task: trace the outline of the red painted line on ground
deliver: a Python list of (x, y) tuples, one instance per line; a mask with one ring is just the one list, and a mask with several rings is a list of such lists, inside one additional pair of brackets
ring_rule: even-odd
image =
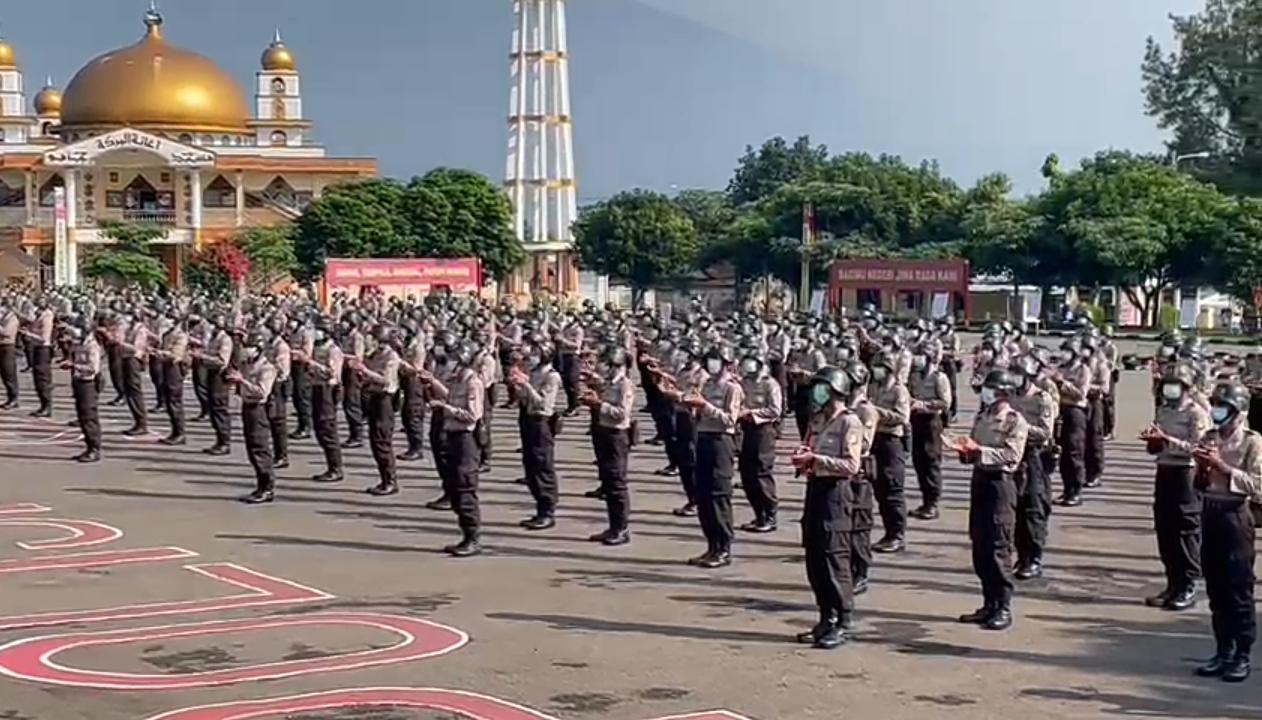
[(34, 503), (16, 503), (14, 504), (0, 504), (0, 515), (11, 515), (30, 514), (47, 512), (51, 511), (51, 508)]
[(115, 541), (123, 536), (123, 530), (94, 521), (63, 519), (37, 518), (19, 518), (17, 519), (0, 519), (0, 527), (46, 527), (64, 530), (68, 534), (59, 538), (16, 543), (21, 548), (27, 550), (55, 550), (72, 549), (100, 545)]
[(198, 553), (178, 547), (157, 547), (124, 550), (87, 552), (29, 559), (14, 559), (0, 560), (0, 575), (15, 573), (35, 572), (65, 569), (78, 569), (142, 563), (149, 563), (196, 557)]
[(203, 613), (248, 608), (298, 604), (333, 599), (330, 594), (285, 580), (266, 575), (231, 563), (184, 566), (184, 569), (249, 591), (243, 594), (203, 599), (139, 604), (89, 610), (0, 617), (0, 631), (22, 628), (53, 626), (72, 623), (89, 624), (120, 620)]
[[(296, 713), (351, 708), (407, 708), (453, 713), (471, 720), (556, 720), (553, 716), (510, 702), (472, 692), (432, 688), (366, 688), (337, 690), (265, 700), (242, 701), (196, 707), (164, 713), (153, 717), (148, 720), (249, 720), (258, 718), (290, 716)], [(749, 720), (743, 716), (726, 711), (710, 711), (657, 719), (662, 720)]]
[[(127, 690), (161, 690), (206, 687), (403, 663), (443, 655), (459, 648), (468, 642), (468, 636), (461, 631), (417, 618), (371, 614), (333, 614), (228, 620), (155, 627), (134, 628), (114, 631), (77, 633), (22, 639), (0, 646), (0, 673), (14, 678), (62, 686)], [(355, 626), (389, 631), (401, 637), (401, 641), (390, 647), (320, 658), (259, 664), (248, 667), (178, 675), (153, 675), (107, 672), (64, 667), (53, 661), (57, 654), (78, 648), (160, 641), (191, 637), (202, 639), (209, 636), (263, 630), (290, 630), (301, 632), (320, 626)]]

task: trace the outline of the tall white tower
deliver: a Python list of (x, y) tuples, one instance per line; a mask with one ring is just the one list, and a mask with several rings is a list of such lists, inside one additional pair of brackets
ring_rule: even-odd
[(565, 0), (514, 0), (515, 21), (511, 56), (512, 84), (509, 119), (509, 144), (505, 184), (515, 208), (515, 230), (531, 256), (520, 278), (535, 288), (542, 287), (563, 293), (578, 290), (572, 253), (572, 224), (577, 220), (577, 209), (569, 80)]

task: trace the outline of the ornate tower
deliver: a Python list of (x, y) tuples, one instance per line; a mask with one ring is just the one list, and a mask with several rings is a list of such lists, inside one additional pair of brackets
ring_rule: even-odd
[(23, 145), (28, 142), (30, 129), (33, 121), (28, 115), (23, 74), (18, 66), (15, 50), (0, 34), (0, 145)]
[(303, 116), (300, 81), (294, 56), (284, 43), (277, 28), (272, 42), (264, 51), (261, 58), (261, 69), (256, 75), (256, 98), (255, 121), (250, 124), (257, 130), (257, 144), (261, 146), (282, 147), (303, 147), (305, 134), (311, 125)]
[(565, 0), (514, 0), (515, 22), (512, 45), (508, 156), (505, 185), (515, 207), (515, 230), (530, 255), (515, 291), (546, 289), (563, 293), (577, 291), (577, 278), (572, 251), (572, 225), (577, 218), (577, 210), (569, 81)]

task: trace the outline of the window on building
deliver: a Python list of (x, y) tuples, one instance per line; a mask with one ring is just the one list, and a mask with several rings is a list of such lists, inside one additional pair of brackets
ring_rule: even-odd
[(276, 203), (290, 207), (295, 207), (297, 204), (297, 194), (290, 184), (281, 177), (278, 176), (271, 181), (264, 191), (263, 196), (267, 199)]
[(185, 144), (190, 144), (194, 142), (194, 139), (192, 135), (188, 133), (179, 134), (178, 141)]
[(282, 95), (286, 94), (287, 89), (285, 81), (281, 78), (276, 78), (272, 80), (271, 85), (272, 93)]
[(278, 130), (272, 132), (270, 138), (271, 145), (276, 146), (283, 146), (287, 144), (288, 138), (285, 132)]
[(208, 146), (212, 146), (214, 143), (214, 137), (210, 135), (202, 135), (202, 145)]
[(25, 187), (10, 187), (4, 180), (0, 180), (0, 207), (25, 207)]
[(236, 200), (236, 187), (222, 176), (222, 175), (218, 175), (203, 192), (203, 206), (207, 208), (235, 208)]
[(277, 98), (273, 101), (272, 114), (274, 119), (285, 119), (287, 115), (285, 100)]
[(59, 187), (64, 187), (64, 179), (59, 175), (54, 175), (47, 180), (40, 188), (38, 194), (40, 207), (54, 207), (55, 203), (55, 189)]
[(46, 136), (52, 136), (54, 133), (54, 124), (51, 122), (44, 122), (42, 125), (41, 135)]
[(220, 144), (224, 146), (229, 146), (231, 143), (231, 138), (226, 135), (220, 137)]

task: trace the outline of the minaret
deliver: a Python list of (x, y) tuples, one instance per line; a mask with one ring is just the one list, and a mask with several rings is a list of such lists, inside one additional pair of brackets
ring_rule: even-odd
[(32, 120), (28, 114), (26, 100), (23, 75), (18, 65), (15, 50), (0, 32), (0, 145), (25, 145), (28, 141)]
[(252, 124), (257, 133), (257, 144), (261, 146), (282, 147), (303, 147), (305, 140), (305, 134), (312, 124), (304, 119), (299, 75), (294, 56), (282, 40), (280, 30), (276, 29), (272, 43), (264, 50), (261, 59), (261, 69), (256, 76), (256, 119)]
[(33, 101), (37, 122), (33, 137), (47, 140), (56, 138), (58, 128), (60, 124), (60, 117), (62, 105), (62, 95), (53, 82), (53, 78), (49, 76), (46, 80), (44, 87), (36, 95)]
[(533, 257), (525, 270), (525, 280), (551, 275), (537, 267), (539, 253), (552, 258), (553, 290), (574, 291), (569, 259), (555, 260), (572, 248), (572, 225), (577, 218), (577, 211), (569, 83), (565, 0), (514, 0), (515, 20), (511, 53), (512, 87), (510, 100), (508, 161), (506, 171), (506, 188), (515, 207), (515, 231)]

